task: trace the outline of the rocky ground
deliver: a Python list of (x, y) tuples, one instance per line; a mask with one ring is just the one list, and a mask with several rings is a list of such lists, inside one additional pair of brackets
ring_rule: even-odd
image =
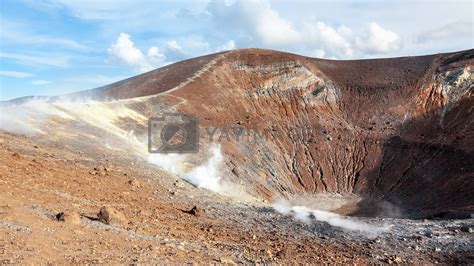
[[(439, 263), (473, 264), (474, 191), (473, 118), (474, 50), (427, 56), (369, 60), (340, 61), (317, 59), (262, 49), (245, 49), (190, 59), (97, 89), (59, 97), (25, 98), (0, 103), (0, 263), (34, 264), (47, 263), (291, 263)], [(148, 119), (168, 112), (181, 112), (199, 119), (200, 152), (185, 158), (150, 155), (147, 151)], [(237, 141), (234, 136), (206, 142), (208, 129), (229, 129), (237, 126), (249, 132), (269, 130), (273, 133), (266, 141)], [(287, 197), (292, 205), (283, 207), (275, 202)], [(212, 182), (197, 188), (202, 180)], [(201, 175), (191, 175), (202, 167)]]
[(337, 263), (412, 263), (417, 262), (474, 263), (473, 219), (457, 220), (414, 220), (371, 218), (353, 218), (377, 226), (389, 227), (388, 231), (375, 236), (366, 235), (356, 231), (343, 230), (318, 221), (303, 223), (292, 216), (278, 213), (267, 202), (243, 202), (196, 188), (174, 176), (138, 160), (124, 161), (109, 151), (95, 152), (69, 150), (61, 145), (48, 145), (37, 138), (0, 134), (0, 185), (0, 263), (143, 263), (176, 262), (251, 263), (313, 263), (318, 262)]

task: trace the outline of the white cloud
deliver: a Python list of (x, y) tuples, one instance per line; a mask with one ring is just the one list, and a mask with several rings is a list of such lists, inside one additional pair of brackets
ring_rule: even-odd
[(261, 40), (264, 45), (284, 45), (300, 41), (301, 37), (300, 33), (295, 30), (290, 22), (282, 18), (279, 13), (271, 8), (270, 2), (266, 1), (258, 1), (238, 1), (240, 9), (247, 14), (246, 19), (250, 20), (252, 24), (250, 30)]
[(150, 47), (145, 54), (138, 48), (135, 45), (131, 38), (131, 36), (125, 33), (120, 33), (118, 39), (107, 50), (110, 55), (118, 59), (134, 69), (136, 72), (141, 73), (169, 64), (172, 62), (183, 60), (190, 57), (190, 56), (186, 54), (180, 44), (175, 40), (167, 41), (164, 45), (163, 51), (156, 46)]
[(0, 71), (0, 75), (9, 77), (18, 78), (23, 78), (32, 77), (33, 75), (34, 74), (24, 72), (14, 71)]
[(52, 82), (45, 80), (35, 80), (30, 83), (33, 85), (44, 85), (49, 84)]
[(235, 40), (231, 40), (225, 43), (225, 44), (221, 46), (216, 49), (216, 52), (232, 50), (235, 49), (236, 45), (234, 41)]
[(167, 60), (175, 62), (176, 61), (180, 61), (190, 57), (186, 54), (183, 49), (178, 43), (176, 40), (170, 40), (172, 41), (167, 41), (164, 48), (164, 53), (167, 59)]
[(315, 23), (314, 22), (306, 23), (303, 31), (307, 41), (307, 45), (312, 48), (316, 45), (320, 47), (315, 49), (322, 50), (324, 55), (341, 59), (344, 58), (365, 57), (366, 55), (386, 53), (400, 50), (402, 46), (402, 40), (398, 34), (390, 30), (382, 28), (381, 26), (374, 22), (368, 24), (368, 28), (364, 31), (357, 33), (349, 27), (342, 25), (336, 28), (330, 26), (323, 22), (319, 21)]
[[(307, 45), (314, 49), (322, 50), (326, 52), (323, 55), (327, 52), (330, 56), (345, 57), (351, 57), (354, 53), (353, 40), (353, 35), (352, 30), (344, 26), (340, 26), (340, 27), (336, 29), (331, 27), (323, 22), (317, 21), (319, 22), (309, 22), (305, 24), (302, 30), (305, 33)], [(317, 46), (314, 48), (312, 47)]]
[(367, 39), (358, 38), (356, 43), (361, 50), (371, 54), (379, 53), (383, 53), (400, 50), (402, 46), (402, 42), (400, 36), (396, 33), (392, 31), (383, 28), (376, 23), (372, 21), (369, 25), (369, 35)]
[(325, 54), (325, 53), (324, 49), (320, 48), (321, 49), (316, 49), (312, 51), (313, 52), (308, 55), (314, 57), (319, 58), (324, 58)]
[(264, 45), (273, 45), (278, 46), (290, 44), (300, 40), (300, 33), (295, 30), (290, 22), (281, 17), (279, 13), (272, 8), (269, 1), (247, 0), (249, 1), (237, 1), (228, 6), (224, 1), (214, 1), (209, 4), (208, 10), (216, 23), (222, 26), (229, 26), (250, 33), (251, 37)]
[(359, 33), (344, 25), (335, 28), (320, 21), (315, 22), (307, 22), (302, 28), (302, 34), (306, 36), (304, 44), (319, 57), (328, 56), (326, 57), (341, 59), (359, 57), (366, 57), (367, 55), (376, 54), (387, 53), (400, 50), (402, 46), (402, 41), (399, 35), (392, 31), (383, 28), (375, 22), (370, 23), (365, 31), (363, 30)]
[(182, 49), (180, 45), (174, 40), (170, 41), (167, 42), (167, 47), (168, 49), (180, 52), (182, 52)]
[[(196, 56), (219, 49), (222, 41), (232, 39), (242, 47), (259, 47), (290, 51), (302, 54), (311, 55), (317, 49), (323, 48), (326, 57), (351, 58), (374, 56), (385, 54), (391, 55), (416, 54), (472, 48), (473, 31), (468, 18), (472, 17), (472, 3), (468, 1), (458, 1), (455, 6), (447, 1), (428, 6), (424, 1), (402, 1), (396, 2), (366, 1), (357, 4), (344, 1), (302, 1), (295, 3), (288, 1), (251, 0), (245, 1), (226, 0), (209, 2), (200, 0), (181, 2), (138, 0), (131, 2), (127, 0), (103, 0), (99, 2), (92, 0), (75, 1), (71, 0), (44, 0), (40, 1), (24, 0), (31, 6), (42, 6), (41, 9), (51, 10), (64, 9), (69, 14), (99, 26), (105, 36), (123, 31), (135, 36), (134, 33), (159, 33), (160, 43), (166, 43), (166, 38), (176, 40), (186, 53), (176, 54), (169, 61), (181, 60), (183, 56)], [(336, 39), (310, 39), (304, 29), (306, 24), (314, 24), (313, 28), (318, 28), (318, 21), (327, 27), (325, 35), (336, 36)], [(205, 42), (198, 42), (193, 49), (183, 36), (191, 32), (199, 38), (204, 38)], [(66, 40), (58, 40), (58, 45), (75, 47), (77, 43)], [(354, 36), (348, 37), (341, 32), (340, 26), (345, 24)], [(453, 23), (449, 26), (441, 26), (463, 17), (468, 23)], [(159, 47), (162, 53), (167, 55), (167, 50), (164, 45)], [(438, 41), (432, 45), (419, 45), (431, 41)], [(383, 31), (395, 33), (399, 37), (397, 41), (392, 34)], [(153, 27), (149, 25), (167, 25), (167, 27)], [(370, 21), (375, 21), (377, 25), (369, 25)], [(438, 28), (430, 29), (434, 25), (442, 25)], [(128, 23), (123, 23), (124, 13)], [(79, 39), (79, 45), (86, 43)], [(337, 35), (343, 36), (342, 41)], [(322, 33), (316, 33), (320, 38)], [(207, 42), (213, 47), (207, 47)], [(382, 40), (381, 45), (376, 41)]]
[[(89, 81), (94, 75), (105, 74), (114, 76), (131, 74), (103, 64), (103, 43), (115, 42), (120, 32), (128, 33), (128, 47), (110, 47), (109, 52), (110, 56), (125, 63), (136, 71), (141, 72), (173, 62), (223, 49), (250, 47), (260, 47), (288, 51), (310, 56), (343, 59), (424, 54), (453, 51), (472, 48), (473, 30), (471, 1), (458, 1), (455, 5), (447, 1), (428, 6), (425, 1), (366, 1), (357, 4), (344, 1), (300, 1), (296, 3), (289, 1), (238, 1), (234, 0), (178, 2), (141, 0), (80, 0), (24, 0), (5, 6), (5, 11), (0, 17), (2, 41), (0, 59), (13, 67), (9, 70), (20, 72), (24, 68), (12, 68), (20, 63), (43, 70), (59, 67), (64, 69), (56, 74), (53, 84), (35, 91), (42, 92), (53, 86), (59, 91), (73, 89), (81, 89), (97, 85)], [(6, 86), (16, 89), (9, 90), (9, 97), (21, 96), (21, 90), (11, 78), (4, 78)], [(78, 75), (88, 77), (84, 82), (73, 83), (61, 82), (65, 77)], [(14, 11), (20, 6), (34, 11), (19, 17)], [(60, 28), (53, 32), (50, 25), (61, 23)], [(1, 76), (23, 76), (19, 74), (6, 73)], [(127, 57), (128, 50), (139, 57)], [(53, 16), (58, 12), (65, 16)], [(138, 39), (144, 35), (148, 39)]]
[(245, 46), (253, 46), (294, 51), (306, 51), (306, 54), (339, 58), (345, 58), (364, 57), (368, 55), (386, 53), (400, 50), (402, 46), (402, 40), (398, 34), (390, 30), (383, 28), (375, 22), (369, 23), (366, 28), (361, 28), (357, 31), (344, 25), (332, 26), (325, 22), (307, 18), (301, 18), (300, 24), (295, 24), (291, 21), (282, 17), (271, 5), (270, 1), (252, 1), (236, 1), (227, 5), (224, 1), (214, 1), (210, 3), (207, 10), (217, 27), (221, 27), (228, 32), (232, 32), (235, 37), (240, 35)]
[(162, 54), (158, 48), (154, 46), (152, 47), (150, 47), (147, 53), (148, 60), (149, 60), (151, 64), (156, 66), (160, 65), (164, 63), (166, 58), (164, 54)]
[(148, 58), (143, 54), (141, 50), (137, 48), (131, 39), (130, 35), (121, 32), (118, 38), (115, 43), (112, 44), (110, 48), (107, 49), (108, 53), (122, 61), (133, 68), (136, 72), (144, 72), (152, 70), (159, 63), (155, 61), (160, 57), (158, 49), (152, 46), (148, 52)]

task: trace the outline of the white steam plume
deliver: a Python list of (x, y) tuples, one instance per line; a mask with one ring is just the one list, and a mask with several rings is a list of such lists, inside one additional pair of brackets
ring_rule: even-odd
[[(113, 150), (120, 150), (130, 152), (142, 156), (146, 153), (141, 141), (137, 139), (132, 131), (123, 129), (118, 123), (124, 118), (131, 119), (138, 124), (146, 124), (147, 118), (128, 107), (128, 101), (104, 102), (95, 101), (86, 97), (79, 98), (75, 97), (62, 96), (60, 97), (42, 97), (29, 99), (21, 103), (7, 103), (0, 105), (0, 131), (22, 135), (43, 135), (52, 140), (52, 136), (71, 137), (89, 137), (93, 141), (97, 141), (97, 135), (90, 132), (95, 128), (100, 128), (103, 133), (109, 134), (100, 141), (106, 147)], [(72, 130), (68, 127), (69, 123), (76, 126), (83, 126), (84, 131)], [(126, 143), (128, 145), (117, 145), (117, 140), (122, 144)]]
[(228, 191), (222, 183), (221, 185), (221, 168), (224, 161), (220, 146), (219, 144), (213, 144), (210, 148), (211, 157), (202, 164), (195, 167), (188, 171), (185, 171), (184, 166), (187, 160), (187, 156), (180, 154), (149, 154), (148, 162), (159, 166), (165, 170), (177, 175), (188, 182), (199, 188), (204, 188), (219, 193), (224, 194)]
[(169, 172), (170, 172), (179, 176), (183, 174), (184, 174), (184, 162), (187, 160), (186, 155), (180, 154), (150, 154), (148, 157), (148, 162), (150, 163), (158, 166)]
[(224, 158), (221, 152), (220, 145), (216, 144), (213, 144), (210, 149), (211, 153), (211, 156), (207, 162), (201, 165), (194, 168), (189, 172), (183, 176), (183, 179), (200, 188), (205, 188), (218, 193), (223, 193), (224, 189), (220, 183), (221, 176), (220, 175), (220, 169), (224, 160)]
[[(146, 143), (136, 137), (133, 131), (123, 129), (118, 123), (124, 118), (131, 119), (138, 124), (146, 124), (147, 118), (127, 106), (130, 101), (101, 102), (88, 99), (74, 99), (66, 97), (59, 98), (34, 98), (19, 104), (0, 105), (0, 130), (11, 133), (28, 135), (43, 134), (62, 134), (66, 136), (90, 136), (96, 142), (95, 135), (88, 131), (94, 128), (99, 128), (110, 135), (119, 138), (104, 138), (101, 142), (107, 148), (113, 150), (120, 150), (130, 152), (146, 160), (150, 163), (159, 166), (165, 170), (176, 175), (197, 187), (207, 189), (211, 191), (230, 196), (236, 196), (240, 199), (248, 195), (237, 188), (234, 184), (222, 180), (222, 170), (224, 159), (220, 145), (214, 143), (209, 150), (209, 158), (199, 165), (190, 169), (189, 162), (197, 160), (190, 155), (176, 154), (146, 154)], [(87, 126), (83, 132), (72, 132), (65, 125), (70, 122)], [(117, 141), (120, 141), (123, 145), (117, 145)]]
[(32, 135), (38, 133), (43, 133), (40, 127), (43, 121), (51, 115), (60, 115), (62, 112), (56, 109), (52, 108), (50, 103), (48, 103), (44, 100), (34, 98), (20, 105), (10, 105), (0, 106), (0, 130), (15, 134)]
[(365, 223), (352, 220), (348, 218), (331, 212), (313, 209), (308, 208), (304, 206), (292, 206), (288, 201), (284, 200), (280, 200), (273, 204), (273, 208), (277, 211), (283, 214), (289, 214), (293, 215), (296, 219), (306, 223), (311, 223), (311, 220), (314, 219), (319, 221), (326, 222), (330, 225), (353, 231), (357, 231), (371, 235), (375, 235), (383, 232), (387, 230), (387, 228), (378, 227)]

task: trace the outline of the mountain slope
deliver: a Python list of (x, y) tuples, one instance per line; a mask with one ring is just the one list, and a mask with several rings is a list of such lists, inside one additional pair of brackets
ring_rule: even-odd
[[(472, 99), (474, 50), (425, 56), (367, 60), (339, 61), (310, 58), (292, 54), (260, 49), (244, 49), (205, 56), (176, 63), (111, 85), (67, 96), (72, 98), (83, 97), (106, 101), (123, 100), (127, 107), (146, 118), (171, 111), (177, 111), (196, 116), (200, 122), (202, 147), (210, 145), (209, 129), (216, 130), (213, 140), (218, 140), (226, 157), (225, 178), (240, 184), (252, 195), (270, 200), (297, 194), (329, 192), (343, 194), (356, 194), (363, 197), (356, 207), (345, 210), (351, 214), (424, 217), (446, 213), (468, 213), (474, 211), (474, 200), (471, 195), (474, 188), (473, 124)], [(116, 122), (119, 127), (143, 137), (147, 131), (143, 121), (124, 119)], [(232, 130), (236, 127), (265, 136), (269, 139), (239, 139)], [(397, 212), (383, 210), (385, 205), (395, 206)]]

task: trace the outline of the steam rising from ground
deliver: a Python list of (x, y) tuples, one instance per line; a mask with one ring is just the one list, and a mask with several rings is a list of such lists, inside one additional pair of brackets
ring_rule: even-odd
[(146, 124), (147, 118), (138, 113), (133, 110), (129, 109), (124, 101), (108, 102), (100, 102), (87, 99), (70, 99), (64, 96), (56, 99), (46, 98), (35, 98), (26, 101), (20, 104), (10, 104), (0, 105), (0, 130), (16, 134), (23, 134), (27, 135), (36, 134), (45, 134), (49, 126), (54, 125), (51, 132), (56, 132), (61, 128), (61, 123), (69, 121), (73, 121), (85, 126), (90, 126), (104, 130), (111, 134), (130, 140), (129, 131), (123, 129), (116, 125), (116, 122), (123, 118), (131, 119), (139, 123)]
[(7, 132), (28, 135), (43, 133), (40, 126), (43, 121), (52, 115), (61, 115), (60, 111), (54, 108), (51, 108), (51, 104), (43, 100), (36, 99), (32, 99), (20, 105), (4, 106), (0, 106), (0, 129)]
[[(47, 99), (33, 99), (20, 104), (13, 104), (0, 106), (0, 130), (17, 134), (59, 134), (74, 138), (81, 134), (91, 138), (93, 142), (111, 149), (146, 160), (150, 163), (159, 166), (165, 170), (176, 175), (197, 187), (240, 199), (255, 200), (238, 185), (222, 179), (223, 174), (224, 158), (219, 144), (212, 144), (207, 152), (202, 150), (200, 154), (187, 155), (183, 154), (147, 154), (147, 144), (135, 135), (133, 129), (121, 127), (121, 120), (132, 121), (131, 125), (146, 125), (147, 118), (129, 107), (128, 103), (135, 101), (98, 102), (85, 99), (77, 100), (69, 100), (65, 98), (55, 100)], [(327, 211), (317, 210), (302, 206), (293, 206), (283, 200), (275, 204), (274, 208), (278, 211), (285, 214), (291, 214), (297, 219), (307, 223), (314, 219), (349, 230), (355, 230), (371, 234), (375, 234), (383, 230), (364, 223), (357, 222)], [(75, 131), (63, 124), (73, 124)], [(82, 130), (77, 130), (77, 126), (80, 126)], [(90, 129), (101, 129), (99, 131)]]
[[(231, 185), (221, 182), (221, 170), (224, 160), (219, 144), (212, 145), (209, 150), (209, 158), (198, 166), (186, 168), (189, 162), (197, 159), (201, 155), (165, 154), (148, 154), (146, 143), (139, 140), (132, 130), (123, 128), (119, 125), (121, 120), (133, 121), (132, 125), (147, 125), (147, 118), (128, 107), (128, 103), (134, 100), (124, 101), (101, 102), (85, 99), (70, 99), (66, 97), (51, 99), (53, 98), (34, 98), (19, 104), (11, 104), (0, 106), (0, 130), (16, 134), (32, 135), (37, 134), (59, 134), (63, 132), (63, 136), (75, 136), (79, 134), (87, 134), (91, 137), (95, 138), (99, 137), (101, 140), (94, 139), (110, 149), (131, 152), (135, 155), (146, 160), (150, 163), (157, 165), (167, 171), (177, 175), (197, 187), (206, 189), (223, 194), (228, 194), (232, 192)], [(71, 132), (63, 124), (68, 122), (85, 127), (84, 131)], [(86, 125), (89, 129), (94, 128), (102, 130), (99, 136), (85, 129)], [(120, 144), (117, 146), (117, 137)]]
[(188, 173), (183, 176), (183, 179), (200, 188), (205, 188), (215, 192), (220, 193), (225, 192), (222, 186), (219, 182), (221, 178), (220, 173), (221, 167), (223, 163), (224, 158), (221, 152), (220, 145), (214, 144), (210, 147), (211, 155), (207, 162), (194, 168)]
[(209, 149), (210, 156), (205, 162), (186, 171), (186, 163), (188, 160), (189, 155), (175, 154), (151, 154), (148, 159), (148, 162), (157, 165), (166, 170), (181, 177), (183, 179), (199, 188), (204, 188), (218, 193), (225, 194), (230, 192), (229, 187), (221, 182), (221, 169), (224, 161), (224, 157), (219, 144), (213, 144)]
[(293, 215), (296, 219), (301, 221), (305, 223), (311, 223), (313, 219), (318, 221), (325, 222), (333, 226), (339, 227), (344, 229), (353, 231), (357, 231), (368, 234), (370, 236), (374, 236), (387, 230), (387, 228), (383, 228), (374, 226), (366, 223), (355, 221), (348, 218), (331, 212), (313, 209), (308, 208), (304, 206), (292, 206), (288, 201), (284, 200), (278, 200), (273, 206), (274, 209), (279, 212), (286, 215)]
[(148, 157), (148, 162), (152, 164), (156, 165), (167, 171), (177, 175), (182, 175), (185, 171), (184, 167), (184, 163), (187, 159), (187, 156), (182, 154), (160, 154), (156, 153), (158, 154), (150, 154)]

